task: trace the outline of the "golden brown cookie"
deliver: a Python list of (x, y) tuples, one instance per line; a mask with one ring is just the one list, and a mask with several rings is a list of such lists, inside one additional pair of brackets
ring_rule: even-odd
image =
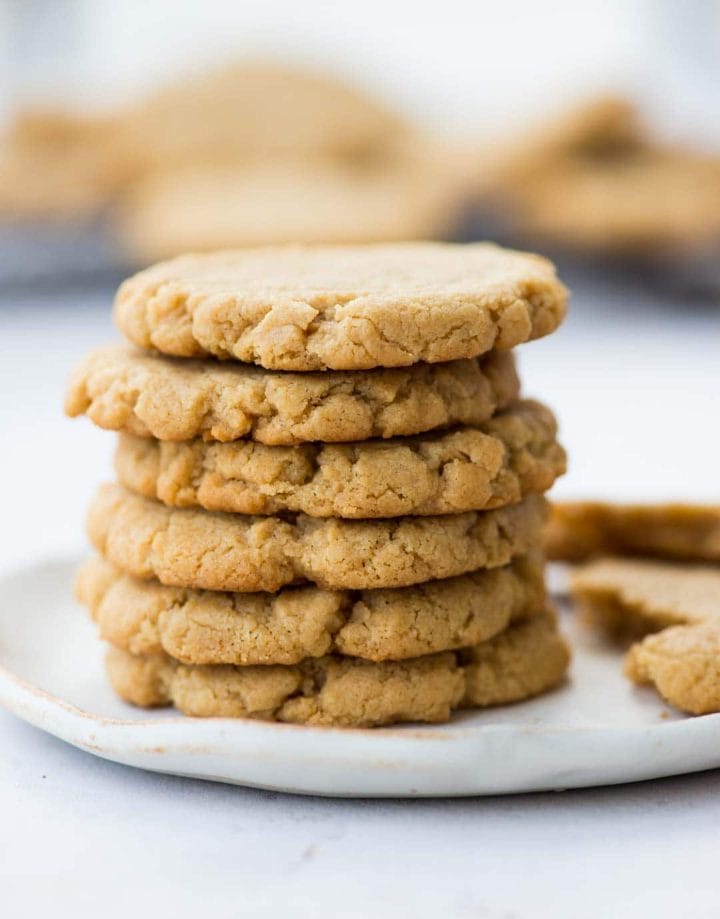
[(166, 587), (155, 581), (141, 581), (126, 575), (96, 556), (81, 567), (76, 584), (78, 599), (89, 608), (104, 640), (135, 655), (164, 653), (184, 663), (249, 665), (264, 664), (291, 664), (333, 652), (376, 661), (403, 659), (478, 644), (501, 632), (510, 622), (540, 614), (546, 603), (541, 559), (530, 556), (515, 560), (511, 565), (411, 587), (357, 592), (325, 590), (313, 587), (288, 588), (276, 594), (218, 592)]
[(592, 562), (577, 569), (571, 577), (571, 593), (590, 619), (603, 625), (607, 630), (620, 633), (641, 634), (658, 630), (670, 625), (698, 623), (716, 619), (720, 622), (720, 570), (709, 566), (680, 565), (636, 559), (606, 558)]
[(663, 698), (678, 709), (693, 714), (703, 714), (720, 711), (720, 623), (715, 620), (690, 626), (674, 626), (647, 637), (641, 642), (631, 647), (626, 658), (625, 667), (626, 675), (636, 683), (654, 685)]
[(598, 502), (557, 502), (552, 505), (551, 516), (544, 537), (546, 553), (553, 560), (582, 561), (595, 555), (641, 555), (680, 560), (720, 560), (720, 506), (684, 504), (627, 505)]
[(274, 373), (230, 362), (182, 360), (145, 354), (127, 346), (111, 346), (93, 351), (73, 373), (68, 389), (64, 408), (71, 417), (86, 413), (99, 427), (172, 441), (200, 438), (225, 442), (246, 438), (274, 446), (316, 441), (331, 443), (410, 435), (457, 424), (480, 425), (518, 396), (519, 384), (512, 354), (495, 351), (480, 359), (368, 372)]
[(254, 517), (191, 509), (173, 509), (133, 494), (118, 485), (102, 486), (88, 514), (88, 534), (93, 545), (109, 561), (131, 575), (142, 578), (155, 577), (165, 585), (229, 591), (275, 591), (286, 584), (307, 581), (332, 589), (361, 589), (404, 586), (449, 577), (482, 568), (500, 567), (537, 546), (546, 514), (546, 502), (541, 496), (530, 496), (521, 503), (491, 511), (436, 517), (407, 517), (378, 521), (358, 521), (312, 518), (301, 514), (292, 518)]
[(517, 206), (518, 228), (527, 239), (549, 241), (566, 248), (608, 252), (622, 255), (669, 250), (674, 256), (720, 241), (720, 158), (685, 151), (650, 148), (605, 160), (591, 159), (558, 163), (524, 187)]
[(570, 659), (570, 651), (557, 629), (554, 615), (546, 615), (513, 624), (494, 638), (456, 653), (464, 672), (465, 684), (464, 706), (468, 707), (506, 704), (531, 697), (557, 685), (564, 678)]
[(400, 722), (447, 722), (454, 708), (487, 706), (519, 701), (554, 687), (564, 678), (570, 656), (552, 618), (543, 616), (513, 626), (483, 645), (457, 653), (449, 652), (397, 662), (376, 663), (333, 655), (303, 662), (296, 666), (194, 666), (175, 663), (165, 655), (135, 656), (113, 647), (108, 654), (108, 671), (113, 688), (124, 700), (143, 707), (173, 705), (188, 716), (250, 718), (325, 726), (369, 727)]
[(565, 470), (566, 456), (556, 440), (557, 426), (552, 413), (539, 403), (527, 401), (516, 403), (478, 428), (463, 427), (446, 433), (425, 435), (411, 439), (336, 445), (310, 444), (292, 447), (272, 447), (241, 440), (226, 445), (196, 440), (179, 444), (121, 434), (115, 460), (119, 482), (135, 492), (177, 507), (202, 506), (206, 509), (260, 515), (292, 511), (318, 517), (375, 518), (409, 515), (436, 515), (494, 508), (517, 502), (527, 494), (545, 492)]
[(401, 118), (361, 92), (326, 75), (299, 68), (283, 66), (271, 61), (248, 61), (229, 64), (213, 71), (191, 75), (161, 89), (126, 114), (126, 131), (142, 169), (164, 171), (179, 165), (235, 164), (271, 158), (287, 158), (299, 161), (336, 160), (352, 163), (376, 160), (399, 143), (404, 143), (410, 131)]
[(280, 370), (359, 369), (405, 366), (421, 361), (433, 363), (475, 357), (495, 348), (506, 349), (553, 332), (565, 316), (567, 293), (550, 262), (538, 256), (502, 249), (491, 244), (400, 243), (388, 245), (333, 247), (284, 247), (183, 256), (154, 266), (122, 283), (115, 301), (115, 320), (133, 343), (176, 356), (191, 357), (212, 354)]
[(143, 265), (189, 252), (205, 252), (238, 247), (323, 243), (346, 244), (449, 238), (458, 224), (464, 203), (459, 180), (432, 157), (419, 156), (417, 152), (365, 169), (301, 162), (224, 166), (194, 166), (153, 175), (141, 183), (119, 211), (118, 233), (122, 246), (135, 261)]
[(87, 220), (109, 204), (120, 188), (126, 176), (125, 160), (116, 119), (73, 114), (69, 112), (32, 110), (18, 113), (11, 125), (0, 147), (0, 212), (5, 218), (78, 219)]
[(678, 708), (695, 714), (720, 710), (720, 668), (718, 664), (720, 648), (720, 569), (707, 566), (679, 565), (638, 560), (604, 559), (586, 565), (573, 575), (571, 590), (586, 618), (614, 635), (638, 637), (647, 635), (630, 648), (626, 660), (626, 673), (635, 682), (653, 684), (665, 699)]
[(532, 126), (521, 135), (497, 146), (495, 172), (509, 194), (523, 190), (525, 183), (532, 179), (540, 182), (545, 174), (559, 164), (580, 160), (592, 162), (610, 160), (622, 154), (628, 155), (644, 146), (643, 133), (635, 106), (626, 99), (612, 96), (601, 96), (582, 103)]
[(658, 257), (671, 260), (711, 251), (720, 238), (720, 158), (711, 154), (661, 144), (642, 122), (634, 105), (621, 99), (601, 98), (535, 128), (530, 134), (494, 151), (494, 209), (501, 214), (509, 232), (527, 244), (551, 244), (562, 249), (607, 254), (624, 259)]

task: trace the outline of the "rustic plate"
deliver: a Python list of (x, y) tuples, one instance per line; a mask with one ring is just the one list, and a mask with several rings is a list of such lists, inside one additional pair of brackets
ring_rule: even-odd
[(59, 560), (27, 567), (0, 580), (0, 703), (24, 720), (92, 754), (137, 768), (289, 792), (338, 796), (458, 796), (524, 792), (627, 782), (720, 767), (720, 714), (688, 719), (666, 709), (652, 691), (635, 689), (622, 677), (620, 655), (586, 632), (567, 623), (576, 653), (570, 679), (564, 687), (532, 702), (458, 716), (450, 725), (367, 730), (324, 729), (222, 719), (194, 720), (167, 711), (145, 712), (118, 701), (105, 682), (102, 666), (103, 649), (85, 613), (72, 599), (73, 561)]

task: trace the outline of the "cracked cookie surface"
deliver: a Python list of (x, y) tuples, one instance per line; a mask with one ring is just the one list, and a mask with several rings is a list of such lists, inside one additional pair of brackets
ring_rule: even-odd
[(538, 256), (503, 249), (492, 244), (408, 243), (364, 246), (285, 247), (182, 256), (147, 269), (122, 283), (115, 301), (115, 320), (127, 338), (138, 346), (181, 357), (215, 355), (278, 370), (351, 370), (406, 366), (422, 361), (432, 363), (475, 357), (493, 349), (506, 349), (553, 332), (566, 313), (567, 293), (550, 262)]
[(513, 703), (551, 689), (563, 680), (569, 661), (569, 652), (551, 616), (542, 616), (512, 626), (487, 642), (458, 652), (446, 652), (408, 660), (378, 663), (331, 655), (289, 666), (195, 666), (176, 663), (166, 655), (136, 655), (111, 647), (107, 660), (110, 681), (117, 694), (127, 701), (142, 707), (173, 705), (185, 714), (198, 717), (251, 718), (323, 726), (367, 727), (402, 722), (447, 722), (454, 709)]
[(225, 442), (245, 438), (270, 445), (286, 445), (316, 441), (331, 443), (412, 435), (457, 424), (480, 425), (519, 396), (519, 382), (511, 353), (493, 352), (481, 359), (367, 372), (276, 373), (232, 362), (186, 360), (147, 354), (128, 346), (109, 346), (90, 353), (72, 374), (65, 402), (65, 412), (74, 417), (84, 413), (99, 427), (170, 441), (201, 439)]
[(287, 588), (276, 594), (205, 591), (169, 587), (132, 578), (97, 556), (88, 560), (79, 571), (76, 583), (77, 598), (88, 607), (103, 639), (133, 654), (165, 654), (184, 663), (249, 665), (264, 664), (294, 664), (308, 658), (334, 653), (377, 661), (404, 659), (476, 644), (488, 640), (506, 628), (509, 622), (541, 614), (545, 605), (542, 559), (530, 554), (505, 567), (404, 588), (354, 592), (325, 590), (314, 587)]
[(265, 446), (244, 440), (222, 445), (199, 440), (179, 443), (122, 435), (114, 459), (119, 481), (133, 491), (172, 506), (261, 515), (297, 511), (316, 517), (379, 518), (407, 515), (437, 515), (495, 508), (518, 502), (525, 495), (547, 491), (566, 466), (565, 452), (556, 441), (557, 425), (551, 411), (537, 402), (526, 401), (515, 404), (477, 429), (467, 427), (406, 440), (376, 441), (337, 445), (310, 444), (292, 447)]
[(293, 518), (255, 517), (192, 509), (174, 509), (134, 494), (115, 484), (100, 488), (90, 508), (87, 524), (89, 538), (100, 554), (126, 572), (140, 578), (154, 577), (170, 586), (239, 591), (275, 591), (287, 584), (308, 581), (328, 588), (357, 589), (406, 586), (466, 573), (477, 569), (499, 567), (538, 545), (548, 506), (541, 496), (530, 496), (517, 504), (495, 510), (438, 517), (405, 517), (379, 521), (324, 519), (298, 514)]

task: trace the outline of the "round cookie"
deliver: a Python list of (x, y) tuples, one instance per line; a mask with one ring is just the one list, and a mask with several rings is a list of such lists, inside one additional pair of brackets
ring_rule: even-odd
[(185, 714), (198, 717), (249, 718), (324, 726), (368, 727), (401, 722), (441, 722), (449, 720), (453, 709), (510, 703), (536, 695), (557, 685), (565, 675), (570, 653), (550, 616), (542, 616), (511, 627), (484, 644), (457, 653), (447, 652), (403, 661), (377, 663), (335, 656), (303, 661), (297, 666), (197, 666), (178, 664), (165, 655), (135, 656), (113, 647), (106, 662), (112, 686), (124, 700), (143, 707), (173, 705)]
[(121, 330), (135, 344), (176, 356), (193, 357), (211, 354), (279, 370), (342, 370), (405, 366), (421, 361), (433, 363), (475, 357), (494, 348), (506, 349), (553, 332), (565, 316), (567, 293), (550, 262), (538, 256), (506, 250), (491, 244), (400, 243), (387, 245), (295, 247), (224, 251), (202, 255), (188, 255), (155, 265), (122, 283), (115, 301), (115, 319)]
[(252, 60), (225, 65), (205, 73), (190, 74), (152, 94), (125, 115), (126, 142), (143, 170), (165, 172), (178, 165), (233, 164), (282, 159), (311, 162), (340, 160), (351, 164), (375, 160), (412, 138), (412, 130), (403, 119), (370, 96), (323, 73), (270, 61)]
[(28, 109), (17, 113), (7, 127), (0, 145), (0, 213), (4, 221), (35, 220), (40, 222), (54, 220), (82, 223), (88, 222), (110, 204), (122, 187), (127, 176), (127, 159), (119, 124), (114, 116), (102, 117), (74, 114), (60, 110)]
[(273, 446), (315, 441), (331, 443), (411, 435), (456, 424), (479, 425), (519, 396), (519, 383), (512, 354), (493, 352), (481, 359), (376, 371), (361, 374), (337, 372), (313, 373), (273, 373), (231, 362), (191, 361), (146, 354), (125, 346), (112, 346), (96, 350), (85, 359), (71, 377), (64, 410), (72, 417), (85, 413), (100, 427), (170, 441), (189, 440), (197, 437), (224, 442), (245, 438)]
[(270, 447), (243, 440), (223, 445), (196, 440), (177, 444), (122, 434), (114, 460), (119, 481), (135, 492), (173, 506), (262, 515), (298, 511), (315, 517), (378, 518), (411, 515), (435, 515), (494, 508), (517, 502), (526, 494), (545, 492), (565, 470), (565, 453), (556, 440), (557, 426), (552, 413), (538, 402), (519, 402), (479, 428), (466, 428), (404, 440), (381, 441), (336, 445), (309, 444), (295, 447)]
[(140, 265), (188, 252), (209, 252), (232, 247), (280, 245), (291, 243), (360, 243), (449, 238), (459, 222), (466, 191), (457, 175), (443, 163), (413, 147), (413, 151), (378, 164), (376, 168), (359, 169), (326, 164), (288, 163), (234, 164), (222, 167), (203, 165), (155, 173), (137, 186), (119, 211), (118, 235), (125, 251)]
[(674, 258), (705, 248), (713, 252), (720, 238), (720, 160), (715, 156), (671, 149), (650, 148), (630, 151), (629, 155), (561, 161), (530, 181), (517, 198), (517, 229), (526, 238), (569, 250), (610, 253), (625, 257), (665, 253)]
[(182, 663), (247, 665), (292, 664), (333, 652), (376, 661), (404, 659), (484, 642), (505, 629), (511, 619), (526, 618), (543, 612), (545, 601), (542, 560), (528, 555), (505, 567), (411, 587), (357, 592), (331, 591), (313, 587), (288, 588), (277, 594), (250, 594), (191, 590), (163, 586), (156, 581), (141, 581), (128, 576), (98, 557), (90, 558), (77, 573), (76, 594), (98, 624), (101, 637), (131, 654), (166, 654)]
[(355, 521), (314, 518), (299, 514), (294, 519), (246, 516), (191, 509), (173, 509), (134, 494), (115, 484), (101, 487), (88, 514), (88, 535), (93, 545), (109, 561), (131, 575), (142, 578), (155, 577), (166, 585), (230, 591), (275, 591), (287, 584), (308, 581), (333, 589), (359, 589), (406, 586), (462, 574), (476, 569), (500, 567), (538, 545), (548, 506), (541, 496), (531, 495), (520, 503), (491, 511), (436, 517), (407, 517), (378, 521)]

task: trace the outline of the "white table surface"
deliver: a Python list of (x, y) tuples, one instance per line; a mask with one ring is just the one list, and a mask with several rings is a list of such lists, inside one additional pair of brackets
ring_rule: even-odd
[[(519, 917), (717, 916), (720, 828), (720, 771), (618, 788), (491, 799), (419, 801), (345, 801), (293, 797), (139, 772), (92, 758), (0, 711), (0, 916), (51, 915), (55, 917), (152, 915), (279, 916)], [(598, 290), (592, 283), (574, 283), (575, 313), (560, 334), (521, 351), (526, 391), (544, 398), (558, 411), (573, 467), (557, 494), (720, 499), (717, 485), (720, 312), (671, 301), (653, 307), (651, 298), (632, 289)], [(65, 294), (62, 300), (4, 296), (0, 312), (0, 464), (3, 486), (0, 573), (21, 562), (81, 548), (83, 511), (97, 482), (108, 474), (113, 438), (84, 422), (63, 419), (60, 408), (67, 369), (91, 346), (111, 338), (108, 293)]]

